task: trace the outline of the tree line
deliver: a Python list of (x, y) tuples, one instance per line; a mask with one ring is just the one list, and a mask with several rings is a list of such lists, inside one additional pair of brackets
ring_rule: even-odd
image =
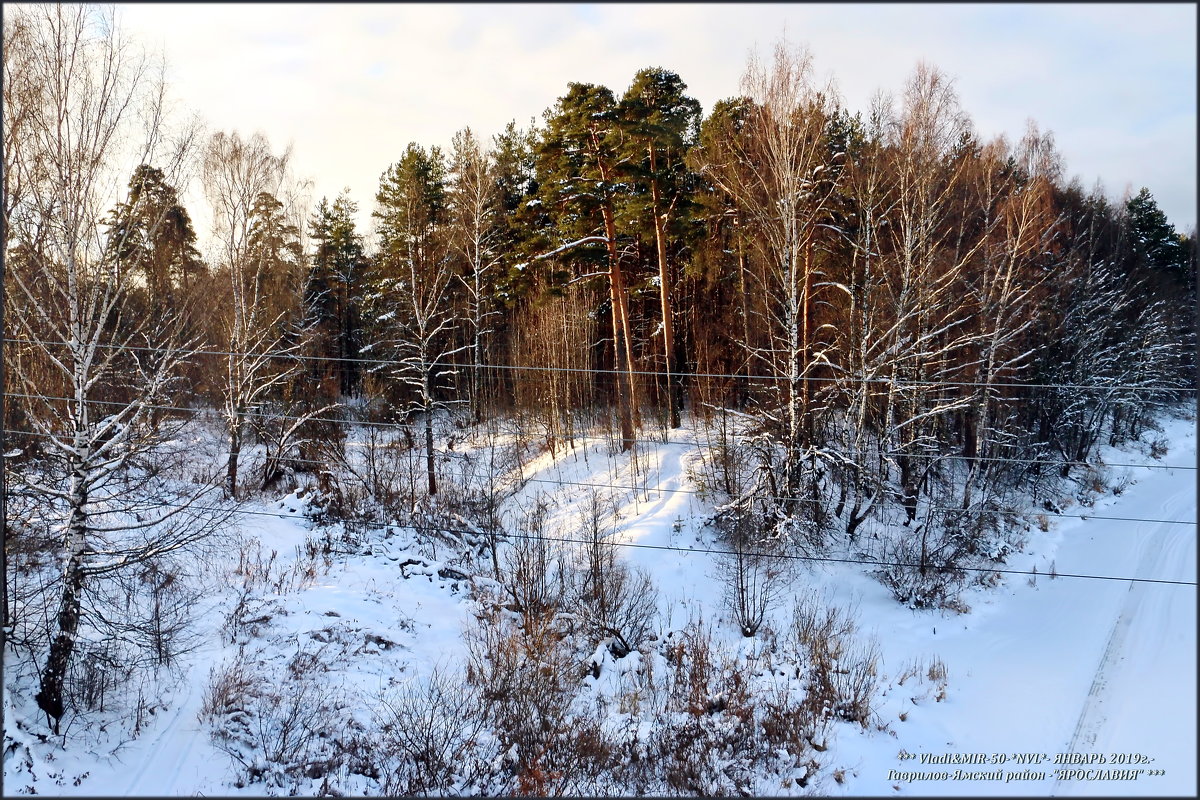
[[(382, 174), (372, 206), (373, 236), (356, 229), (357, 203), (346, 193), (305, 208), (289, 156), (259, 134), (203, 133), (197, 122), (171, 120), (154, 66), (98, 22), (94, 8), (15, 9), (4, 22), (5, 427), (21, 454), (4, 465), (27, 494), (61, 512), (61, 594), (39, 703), (56, 720), (61, 714), (61, 681), (80, 626), (80, 594), (90, 579), (194, 543), (198, 513), (135, 514), (114, 481), (172, 437), (185, 407), (217, 410), (227, 444), (220, 470), (197, 489), (236, 499), (288, 469), (312, 471), (347, 435), (339, 419), (405, 424), (424, 457), (427, 495), (439, 493), (437, 417), (445, 411), (466, 426), (508, 416), (535, 419), (551, 452), (595, 424), (609, 425), (619, 452), (653, 432), (735, 418), (748, 421), (716, 447), (726, 518), (764, 538), (786, 536), (818, 549), (893, 506), (914, 530), (907, 556), (933, 565), (980, 547), (1002, 493), (1088, 462), (1099, 445), (1140, 435), (1158, 408), (1194, 391), (1196, 283), (1194, 237), (1178, 235), (1146, 188), (1121, 204), (1067, 179), (1051, 135), (1031, 124), (1019, 141), (979, 136), (944, 73), (920, 64), (897, 97), (878, 95), (867, 110), (852, 111), (816, 79), (809, 55), (783, 44), (747, 65), (739, 96), (720, 101), (706, 115), (679, 75), (660, 66), (639, 70), (622, 94), (596, 84), (571, 83), (538, 122), (507, 128), (488, 142), (464, 127), (446, 150), (411, 142)], [(198, 180), (213, 217), (212, 246), (204, 256), (181, 194), (191, 176)], [(263, 473), (247, 477), (240, 456), (249, 443), (267, 446)]]

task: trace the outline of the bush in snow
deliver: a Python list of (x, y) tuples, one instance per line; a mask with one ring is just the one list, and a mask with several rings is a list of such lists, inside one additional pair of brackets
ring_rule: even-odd
[(565, 556), (555, 543), (547, 540), (545, 530), (546, 505), (539, 501), (532, 510), (526, 514), (503, 560), (501, 579), (511, 600), (512, 608), (531, 618), (557, 611), (563, 603), (564, 591)]
[(760, 674), (748, 663), (715, 641), (711, 629), (693, 622), (681, 631), (672, 631), (663, 643), (657, 681), (650, 673), (654, 659), (645, 660), (646, 684), (660, 684), (643, 692), (652, 702), (642, 704), (644, 718), (648, 716), (653, 734), (644, 741), (624, 741), (624, 751), (632, 756), (623, 773), (628, 784), (652, 794), (747, 795), (757, 793), (765, 776), (806, 785), (818, 768), (812, 743), (823, 724), (806, 705), (804, 692), (795, 680), (763, 687), (763, 681), (774, 678)]
[(491, 778), (500, 783), (488, 789), (503, 794), (586, 794), (605, 767), (609, 751), (596, 717), (572, 710), (580, 688), (581, 666), (571, 642), (550, 614), (522, 616), (493, 606), (483, 608), (463, 632), (468, 651), (467, 680), (480, 692), (484, 713), (503, 755), (493, 766)]
[(654, 636), (657, 622), (657, 592), (649, 575), (643, 570), (632, 570), (617, 556), (615, 547), (607, 541), (603, 526), (608, 514), (599, 496), (593, 493), (586, 511), (583, 534), (586, 542), (575, 550), (574, 568), (568, 575), (567, 607), (578, 620), (591, 648), (605, 641), (614, 657), (621, 658), (638, 648)]
[(210, 727), (210, 736), (215, 746), (225, 752), (244, 769), (237, 785), (241, 788), (247, 783), (263, 782), (270, 787), (298, 787), (302, 780), (320, 778), (336, 768), (345, 753), (342, 746), (342, 702), (317, 680), (322, 664), (319, 654), (300, 651), (289, 661), (287, 674), (274, 679), (260, 669), (246, 663), (242, 652), (230, 665), (212, 671), (199, 716), (201, 722)]
[(856, 636), (857, 628), (854, 613), (831, 605), (823, 598), (810, 591), (794, 602), (791, 622), (786, 635), (787, 646), (797, 663), (803, 667), (807, 682), (806, 707), (814, 718), (840, 718), (867, 727), (878, 683), (878, 646), (874, 639), (862, 643)]
[(962, 611), (965, 607), (959, 598), (967, 582), (969, 567), (1003, 559), (1012, 547), (998, 529), (999, 514), (957, 513), (947, 511), (927, 514), (920, 523), (884, 541), (878, 552), (878, 560), (883, 566), (874, 573), (899, 602), (913, 608), (945, 608)]
[(378, 767), (380, 792), (386, 796), (408, 796), (433, 793), (453, 793), (458, 782), (470, 779), (477, 759), (476, 750), (485, 726), (484, 708), (479, 688), (461, 678), (436, 669), (425, 679), (408, 683), (402, 688), (381, 698), (373, 727), (374, 733), (370, 755)]
[(724, 598), (725, 604), (745, 637), (753, 637), (763, 624), (769, 611), (774, 608), (787, 590), (790, 580), (792, 562), (783, 551), (781, 542), (761, 536), (764, 529), (757, 524), (757, 515), (739, 515), (724, 517), (723, 524), (728, 552), (717, 560), (717, 573), (725, 588)]

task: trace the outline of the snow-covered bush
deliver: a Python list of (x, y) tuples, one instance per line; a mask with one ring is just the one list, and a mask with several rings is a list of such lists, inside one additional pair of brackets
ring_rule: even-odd
[(296, 786), (300, 780), (320, 778), (335, 769), (342, 759), (343, 701), (318, 680), (322, 660), (311, 652), (299, 651), (289, 662), (286, 676), (271, 676), (245, 661), (242, 652), (230, 665), (212, 671), (199, 716), (201, 722), (209, 727), (212, 743), (240, 764), (243, 770), (239, 785), (261, 782), (270, 787)]
[[(746, 660), (719, 643), (710, 627), (693, 622), (681, 630), (670, 632), (658, 650), (641, 662), (636, 705), (637, 716), (643, 727), (630, 724), (631, 733), (621, 741), (621, 778), (627, 788), (648, 794), (717, 795), (746, 795), (760, 792), (765, 777), (805, 785), (819, 768), (813, 743), (823, 735), (824, 721), (812, 713), (800, 682), (757, 671)], [(649, 728), (651, 735), (640, 739), (636, 731)]]
[(605, 521), (610, 517), (610, 510), (597, 494), (593, 494), (585, 511), (583, 538), (585, 543), (575, 549), (572, 567), (567, 574), (566, 606), (577, 621), (591, 649), (604, 641), (614, 657), (621, 658), (640, 647), (656, 634), (658, 598), (653, 582), (644, 569), (631, 570), (618, 556), (615, 547), (608, 541)]
[(378, 771), (380, 792), (387, 796), (408, 796), (433, 793), (453, 793), (461, 782), (470, 780), (477, 768), (480, 754), (476, 753), (485, 725), (484, 709), (479, 689), (459, 676), (435, 669), (427, 678), (410, 682), (398, 690), (381, 697), (373, 726), (375, 732), (370, 750)]
[(562, 606), (564, 598), (565, 553), (553, 542), (547, 540), (545, 529), (546, 506), (539, 502), (525, 515), (502, 561), (501, 580), (507, 591), (513, 609), (533, 617), (556, 611)]
[(794, 601), (791, 622), (786, 635), (786, 646), (797, 663), (803, 665), (807, 681), (806, 707), (814, 718), (822, 719), (831, 717), (859, 723), (863, 728), (867, 727), (877, 689), (879, 649), (875, 640), (862, 641), (858, 638), (854, 612), (831, 605), (826, 599), (810, 592)]
[(881, 583), (888, 588), (897, 601), (912, 608), (951, 608), (959, 604), (959, 598), (966, 582), (966, 573), (953, 564), (931, 562), (921, 566), (922, 551), (919, 537), (898, 537), (884, 543), (879, 550), (879, 561), (884, 565), (875, 572)]
[(569, 639), (550, 614), (522, 616), (495, 606), (486, 606), (464, 630), (468, 653), (467, 679), (480, 693), (484, 716), (498, 742), (501, 758), (490, 768), (493, 790), (503, 794), (586, 794), (590, 789), (589, 778), (603, 771), (609, 750), (597, 718), (573, 709), (581, 687), (582, 666)]
[(614, 657), (621, 658), (642, 646), (656, 635), (658, 620), (658, 595), (649, 574), (641, 569), (632, 570), (621, 560), (612, 557), (611, 548), (606, 548), (608, 563), (598, 570), (585, 567), (572, 571), (567, 604), (591, 647), (604, 642)]

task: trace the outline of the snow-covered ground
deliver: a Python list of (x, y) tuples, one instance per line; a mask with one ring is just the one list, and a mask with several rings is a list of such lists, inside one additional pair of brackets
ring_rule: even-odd
[[(964, 596), (969, 613), (908, 610), (859, 564), (805, 563), (792, 579), (794, 592), (816, 591), (837, 606), (856, 609), (859, 633), (876, 638), (882, 658), (872, 726), (835, 723), (817, 780), (805, 789), (759, 784), (761, 794), (808, 792), (836, 795), (1196, 795), (1196, 470), (1195, 420), (1167, 419), (1162, 433), (1171, 450), (1158, 462), (1137, 446), (1101, 454), (1109, 462), (1186, 465), (1183, 469), (1124, 469), (1132, 480), (1126, 488), (1062, 510), (1043, 533), (1034, 524), (1024, 551), (1011, 556), (1004, 568), (1038, 575), (1007, 574), (997, 586), (972, 588)], [(262, 795), (264, 784), (243, 782), (244, 767), (215, 745), (200, 715), (211, 678), (239, 660), (269, 685), (308, 657), (316, 693), (305, 703), (337, 709), (369, 730), (376, 700), (413, 677), (460, 666), (467, 655), (461, 632), (472, 611), (468, 582), (458, 577), (448, 542), (433, 552), (409, 530), (369, 531), (351, 553), (326, 559), (303, 549), (315, 534), (304, 514), (307, 497), (292, 496), (246, 508), (243, 551), (229, 554), (226, 585), (212, 586), (212, 606), (201, 619), (203, 646), (189, 654), (134, 738), (75, 727), (62, 743), (38, 742), (33, 731), (41, 721), (27, 688), (5, 692), (6, 732), (29, 747), (4, 751), (5, 792), (71, 795)], [(690, 478), (698, 448), (686, 429), (662, 444), (639, 447), (636, 469), (600, 441), (537, 457), (521, 471), (528, 480), (508, 503), (513, 514), (542, 500), (548, 506), (548, 531), (578, 531), (594, 494), (617, 508), (612, 533), (622, 559), (647, 571), (657, 587), (663, 632), (703, 618), (732, 652), (754, 655), (723, 608), (711, 538), (701, 525), (711, 506)], [(979, 764), (941, 763), (946, 755), (983, 754)], [(1061, 753), (1104, 761), (1070, 765), (1054, 763)], [(783, 603), (772, 624), (781, 630), (790, 607)], [(1072, 518), (1089, 514), (1166, 522)], [(1099, 579), (1105, 576), (1184, 582), (1157, 583)], [(228, 622), (239, 600), (245, 600), (236, 625)], [(257, 577), (254, 592), (240, 592), (251, 574)], [(320, 780), (297, 789), (316, 794)]]
[[(977, 795), (1196, 795), (1196, 474), (1194, 470), (1130, 470), (1135, 482), (1118, 497), (1110, 495), (1094, 503), (1097, 515), (1185, 521), (1188, 525), (1058, 518), (1049, 534), (1031, 542), (1028, 555), (1011, 561), (1013, 569), (1040, 569), (1036, 582), (1014, 576), (990, 595), (976, 592), (971, 614), (955, 617), (908, 612), (890, 605), (877, 590), (870, 617), (889, 635), (881, 637), (888, 663), (922, 652), (936, 652), (948, 666), (949, 686), (945, 703), (916, 710), (905, 723), (892, 723), (896, 741), (842, 738), (840, 756), (859, 759), (859, 780), (846, 788), (852, 794)], [(1172, 444), (1168, 464), (1195, 465), (1195, 432), (1192, 420), (1174, 420), (1165, 425), (1164, 435)], [(927, 773), (1003, 772), (1001, 780), (889, 780), (889, 770)], [(1056, 769), (1143, 770), (1133, 779), (1060, 779)], [(986, 753), (989, 763), (982, 765), (921, 764), (920, 754)], [(1060, 577), (1066, 575), (1131, 576), (1192, 583), (1185, 585)], [(1105, 758), (1080, 768), (1054, 763), (1060, 753)], [(1028, 769), (1045, 777), (1008, 781), (1008, 775), (1026, 770), (1015, 763), (1022, 754), (1035, 754)], [(1132, 453), (1105, 452), (1108, 461), (1135, 463)], [(1133, 753), (1152, 760), (1129, 765), (1111, 758)], [(1002, 765), (990, 764), (993, 754), (1008, 757)], [(900, 760), (895, 755), (902, 749), (917, 757)], [(1048, 579), (1052, 562), (1060, 578)]]

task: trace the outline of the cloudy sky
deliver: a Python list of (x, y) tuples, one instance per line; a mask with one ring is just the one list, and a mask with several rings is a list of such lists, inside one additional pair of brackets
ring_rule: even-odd
[(677, 71), (707, 112), (717, 100), (734, 95), (750, 50), (767, 51), (781, 35), (810, 49), (818, 76), (833, 78), (848, 108), (864, 111), (876, 89), (896, 92), (921, 58), (954, 77), (960, 98), (983, 139), (1002, 133), (1016, 140), (1030, 118), (1054, 134), (1068, 171), (1090, 188), (1099, 178), (1113, 199), (1147, 185), (1178, 229), (1193, 230), (1196, 219), (1196, 6), (1191, 4), (704, 4), (288, 4), (238, 5), (134, 4), (116, 6), (124, 31), (165, 53), (173, 96), (185, 107), (200, 113), (212, 130), (262, 131), (278, 149), (292, 143), (295, 172), (314, 181), (314, 198), (349, 188), (366, 224), (380, 175), (411, 141), (446, 147), (455, 131), (467, 125), (488, 138), (513, 118), (522, 126), (556, 101), (570, 81), (602, 83), (620, 94), (640, 67), (661, 66)]

